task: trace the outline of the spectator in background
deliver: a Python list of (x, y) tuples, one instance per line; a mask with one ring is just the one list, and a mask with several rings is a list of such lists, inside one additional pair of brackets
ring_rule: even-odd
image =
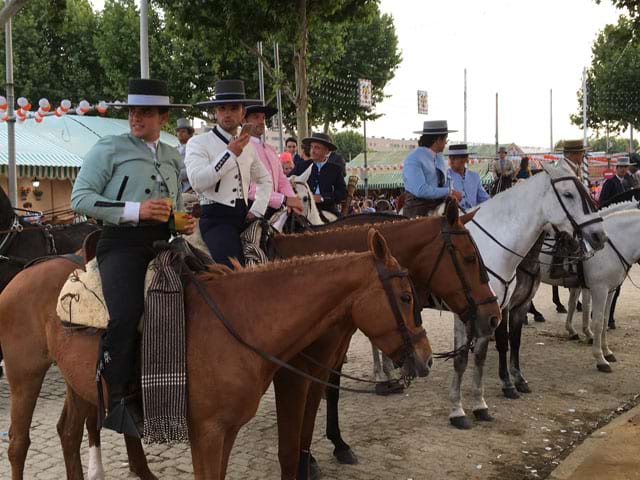
[(298, 140), (294, 137), (288, 137), (285, 142), (285, 151), (291, 155), (294, 165), (294, 169), (299, 164), (303, 162), (303, 158), (299, 155), (298, 150)]
[(516, 173), (516, 178), (517, 180), (526, 179), (530, 177), (531, 177), (531, 171), (529, 165), (529, 158), (525, 155), (521, 160), (519, 169), (517, 175)]
[(631, 180), (631, 187), (635, 189), (636, 188), (640, 188), (640, 173), (639, 169), (640, 163), (640, 155), (637, 153), (632, 153), (630, 156), (630, 163), (629, 172), (631, 177), (630, 182)]
[(290, 175), (294, 168), (294, 162), (292, 156), (288, 151), (284, 151), (279, 156), (283, 171), (287, 177)]
[(361, 209), (361, 213), (376, 213), (376, 209), (373, 206), (373, 201), (370, 199), (366, 199), (364, 203), (364, 207)]
[(181, 164), (179, 179), (181, 185), (182, 193), (192, 191), (192, 189), (188, 179), (184, 162), (186, 149), (186, 145), (189, 140), (194, 134), (194, 129), (187, 118), (180, 118), (177, 121), (175, 132), (179, 142), (178, 146), (176, 148), (180, 156)]

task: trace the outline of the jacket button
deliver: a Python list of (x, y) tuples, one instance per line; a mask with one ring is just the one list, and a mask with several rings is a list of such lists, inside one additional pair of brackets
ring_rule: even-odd
[(233, 188), (232, 191), (235, 192), (237, 191), (237, 188)]
[(155, 175), (151, 175), (151, 179), (154, 180), (156, 179), (156, 175), (154, 174)]
[(148, 194), (152, 193), (151, 192), (151, 190), (147, 188), (146, 190), (145, 188), (145, 193)]
[(231, 204), (235, 204), (235, 200), (231, 200)]
[(238, 175), (236, 175), (235, 174), (234, 179), (238, 179)]

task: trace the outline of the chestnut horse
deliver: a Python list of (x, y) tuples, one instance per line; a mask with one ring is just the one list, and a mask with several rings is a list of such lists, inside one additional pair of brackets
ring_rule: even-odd
[[(411, 282), (392, 256), (383, 237), (373, 229), (368, 234), (369, 251), (294, 259), (236, 271), (216, 266), (211, 273), (201, 275), (198, 281), (208, 296), (215, 296), (220, 309), (242, 339), (257, 349), (287, 362), (336, 324), (347, 323), (361, 329), (372, 341), (411, 375), (426, 376), (431, 362), (431, 349), (424, 329), (416, 324)], [(82, 438), (82, 423), (78, 429), (77, 415), (84, 414), (97, 403), (94, 379), (98, 336), (70, 332), (62, 326), (55, 313), (57, 296), (68, 276), (77, 266), (65, 259), (54, 259), (34, 266), (20, 273), (0, 296), (0, 343), (5, 347), (6, 372), (11, 390), (11, 423), (8, 456), (12, 466), (12, 480), (22, 479), (29, 440), (30, 423), (44, 375), (53, 361), (57, 363), (68, 385), (67, 409), (58, 426), (62, 441), (68, 478), (82, 478), (82, 468), (76, 453)], [(254, 416), (261, 398), (271, 382), (278, 367), (234, 339), (212, 311), (206, 299), (191, 282), (185, 289), (188, 389), (188, 420), (193, 464), (196, 479), (216, 480), (225, 478), (228, 458), (239, 429)], [(287, 293), (295, 288), (312, 293), (291, 298)], [(318, 283), (316, 278), (332, 278), (331, 282)]]
[[(483, 337), (493, 332), (500, 319), (500, 310), (486, 279), (480, 257), (463, 224), (471, 219), (473, 214), (459, 217), (456, 201), (448, 204), (445, 217), (424, 217), (409, 221), (399, 216), (400, 221), (377, 224), (376, 228), (383, 232), (393, 254), (408, 271), (416, 286), (419, 305), (423, 305), (430, 291), (442, 298), (452, 310), (467, 319), (469, 337)], [(281, 368), (274, 379), (279, 431), (279, 458), (282, 470), (281, 478), (287, 480), (309, 478), (309, 451), (318, 407), (324, 388)], [(347, 250), (363, 251), (367, 249), (368, 225), (358, 225), (295, 235), (277, 235), (272, 238), (271, 245), (276, 255), (281, 257)], [(325, 367), (339, 368), (356, 327), (351, 323), (343, 322), (328, 331), (303, 352)], [(327, 389), (328, 430), (336, 448), (334, 454), (353, 455), (349, 446), (342, 440), (337, 424), (337, 410), (338, 392), (333, 389)], [(155, 478), (148, 470), (139, 441), (126, 437), (131, 470), (145, 478)], [(300, 355), (291, 360), (296, 367), (323, 380), (327, 380), (327, 369)], [(93, 418), (87, 422), (90, 446), (99, 446), (99, 439)], [(102, 467), (90, 465), (90, 470)], [(339, 381), (338, 377), (330, 380), (335, 383)]]

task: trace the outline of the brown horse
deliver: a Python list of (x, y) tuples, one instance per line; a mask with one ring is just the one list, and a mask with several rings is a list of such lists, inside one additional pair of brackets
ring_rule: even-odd
[[(368, 252), (301, 258), (233, 272), (222, 267), (199, 278), (209, 296), (215, 295), (220, 308), (241, 337), (253, 346), (287, 362), (334, 325), (346, 322), (359, 328), (379, 347), (412, 375), (426, 376), (431, 359), (431, 349), (424, 330), (415, 323), (412, 284), (391, 254), (381, 234), (370, 230)], [(12, 466), (12, 480), (22, 479), (29, 439), (30, 422), (44, 376), (53, 361), (57, 362), (71, 392), (59, 427), (69, 478), (82, 478), (82, 469), (76, 453), (82, 434), (77, 415), (84, 409), (69, 408), (71, 401), (95, 405), (97, 401), (94, 380), (98, 336), (74, 334), (62, 327), (55, 313), (58, 292), (75, 265), (61, 258), (36, 265), (20, 273), (0, 297), (0, 343), (5, 346), (6, 371), (11, 391), (11, 423), (8, 456)], [(185, 293), (188, 388), (188, 421), (194, 471), (197, 479), (221, 479), (225, 477), (229, 455), (239, 428), (252, 418), (278, 367), (234, 340), (193, 285), (188, 284)], [(291, 298), (284, 293), (295, 288), (313, 293)], [(332, 278), (331, 282), (317, 282), (317, 278)]]
[[(499, 323), (500, 310), (482, 273), (483, 269), (479, 255), (463, 224), (472, 218), (472, 214), (459, 218), (457, 204), (453, 202), (447, 206), (446, 217), (431, 217), (376, 224), (376, 228), (383, 231), (391, 250), (400, 263), (407, 268), (416, 286), (420, 306), (431, 292), (442, 298), (453, 311), (468, 319), (468, 335), (478, 337), (489, 335)], [(281, 368), (274, 378), (279, 430), (279, 456), (283, 480), (308, 478), (309, 447), (311, 443), (317, 410), (324, 388)], [(367, 235), (370, 225), (359, 225), (296, 235), (277, 235), (272, 240), (272, 246), (277, 256), (283, 257), (344, 250), (363, 251), (367, 249)], [(340, 366), (356, 327), (352, 323), (343, 322), (329, 330), (303, 351), (322, 365), (333, 369)], [(327, 389), (327, 416), (335, 416), (333, 425), (328, 425), (337, 453), (350, 452), (350, 447), (342, 440), (337, 424), (337, 409), (338, 391)], [(148, 472), (140, 442), (126, 437), (129, 456), (131, 470), (146, 478), (141, 472)], [(290, 362), (302, 370), (324, 380), (329, 376), (327, 370), (301, 356), (296, 356)], [(95, 421), (92, 417), (88, 422), (90, 445), (99, 445), (99, 437), (94, 429)], [(477, 303), (475, 316), (470, 302)], [(332, 382), (340, 381), (338, 376)]]

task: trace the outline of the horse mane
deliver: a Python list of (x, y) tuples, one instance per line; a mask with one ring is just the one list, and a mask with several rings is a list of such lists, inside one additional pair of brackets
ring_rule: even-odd
[(377, 228), (381, 225), (388, 225), (400, 222), (407, 225), (413, 224), (422, 221), (426, 218), (442, 218), (432, 216), (430, 217), (418, 217), (409, 219), (405, 218), (400, 218), (394, 219), (384, 222), (380, 222), (376, 223), (374, 222), (356, 225), (340, 225), (333, 228), (325, 228), (321, 230), (306, 230), (300, 233), (284, 234), (281, 235), (282, 237), (293, 238), (307, 237), (346, 232), (347, 231), (353, 231), (371, 228)]
[[(639, 203), (635, 200), (626, 200), (628, 201), (613, 203), (608, 205), (604, 207), (599, 210), (602, 215), (606, 215), (609, 210), (616, 209), (614, 210), (622, 209), (622, 210), (628, 207), (634, 207)], [(617, 213), (616, 211), (612, 213)]]
[(364, 252), (340, 252), (328, 254), (317, 254), (306, 256), (299, 256), (286, 259), (277, 259), (264, 264), (259, 264), (248, 266), (242, 266), (237, 260), (233, 259), (231, 261), (233, 269), (223, 264), (212, 264), (207, 266), (207, 271), (201, 274), (204, 279), (208, 279), (217, 278), (225, 276), (253, 273), (261, 273), (284, 270), (288, 268), (311, 265), (319, 262), (328, 260), (352, 258), (358, 256), (371, 255), (369, 251)]

